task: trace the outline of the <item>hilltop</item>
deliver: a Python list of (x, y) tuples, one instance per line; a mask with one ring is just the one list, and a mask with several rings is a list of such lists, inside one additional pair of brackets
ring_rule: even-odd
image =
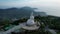
[(33, 11), (35, 10), (35, 8), (27, 7), (23, 7), (19, 8), (12, 8), (4, 9), (0, 9), (0, 18), (16, 18), (25, 17), (29, 17), (31, 13), (32, 11), (36, 17), (37, 14), (38, 15), (42, 16), (46, 16), (46, 13), (44, 12), (37, 12)]

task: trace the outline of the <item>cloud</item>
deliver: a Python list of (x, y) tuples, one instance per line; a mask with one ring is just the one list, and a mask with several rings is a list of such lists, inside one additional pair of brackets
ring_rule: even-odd
[(9, 0), (13, 2), (0, 2), (0, 5), (9, 6), (48, 6), (55, 7), (53, 6), (57, 7), (60, 6), (60, 0), (14, 0), (16, 1)]
[(1, 2), (1, 0), (0, 1), (0, 8), (13, 7), (19, 7), (28, 6), (40, 8), (37, 10), (42, 11), (43, 11), (47, 13), (48, 14), (53, 15), (60, 16), (60, 0), (12, 0), (6, 1), (6, 0)]

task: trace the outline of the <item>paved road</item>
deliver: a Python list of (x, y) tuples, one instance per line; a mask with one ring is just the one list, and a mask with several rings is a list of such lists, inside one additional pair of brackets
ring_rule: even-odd
[(51, 32), (53, 34), (57, 34), (55, 31), (55, 30), (48, 28), (48, 25), (47, 27), (46, 25), (45, 30)]

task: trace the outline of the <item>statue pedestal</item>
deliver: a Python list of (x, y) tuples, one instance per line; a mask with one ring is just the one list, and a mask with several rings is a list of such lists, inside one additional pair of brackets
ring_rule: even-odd
[(23, 29), (28, 30), (35, 30), (39, 29), (39, 26), (35, 25), (33, 26), (26, 26), (22, 27)]

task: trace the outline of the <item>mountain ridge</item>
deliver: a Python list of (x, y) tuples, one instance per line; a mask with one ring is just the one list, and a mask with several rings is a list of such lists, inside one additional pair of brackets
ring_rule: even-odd
[[(30, 15), (32, 11), (35, 15), (40, 15), (43, 14), (43, 16), (46, 16), (46, 13), (44, 11), (43, 13), (39, 12), (35, 12), (34, 9), (35, 8), (27, 7), (24, 7), (20, 8), (12, 8), (4, 9), (0, 9), (0, 17), (4, 17), (11, 18), (16, 18), (17, 17), (18, 18), (27, 16), (28, 18)], [(41, 13), (42, 14), (40, 14), (40, 13)]]

